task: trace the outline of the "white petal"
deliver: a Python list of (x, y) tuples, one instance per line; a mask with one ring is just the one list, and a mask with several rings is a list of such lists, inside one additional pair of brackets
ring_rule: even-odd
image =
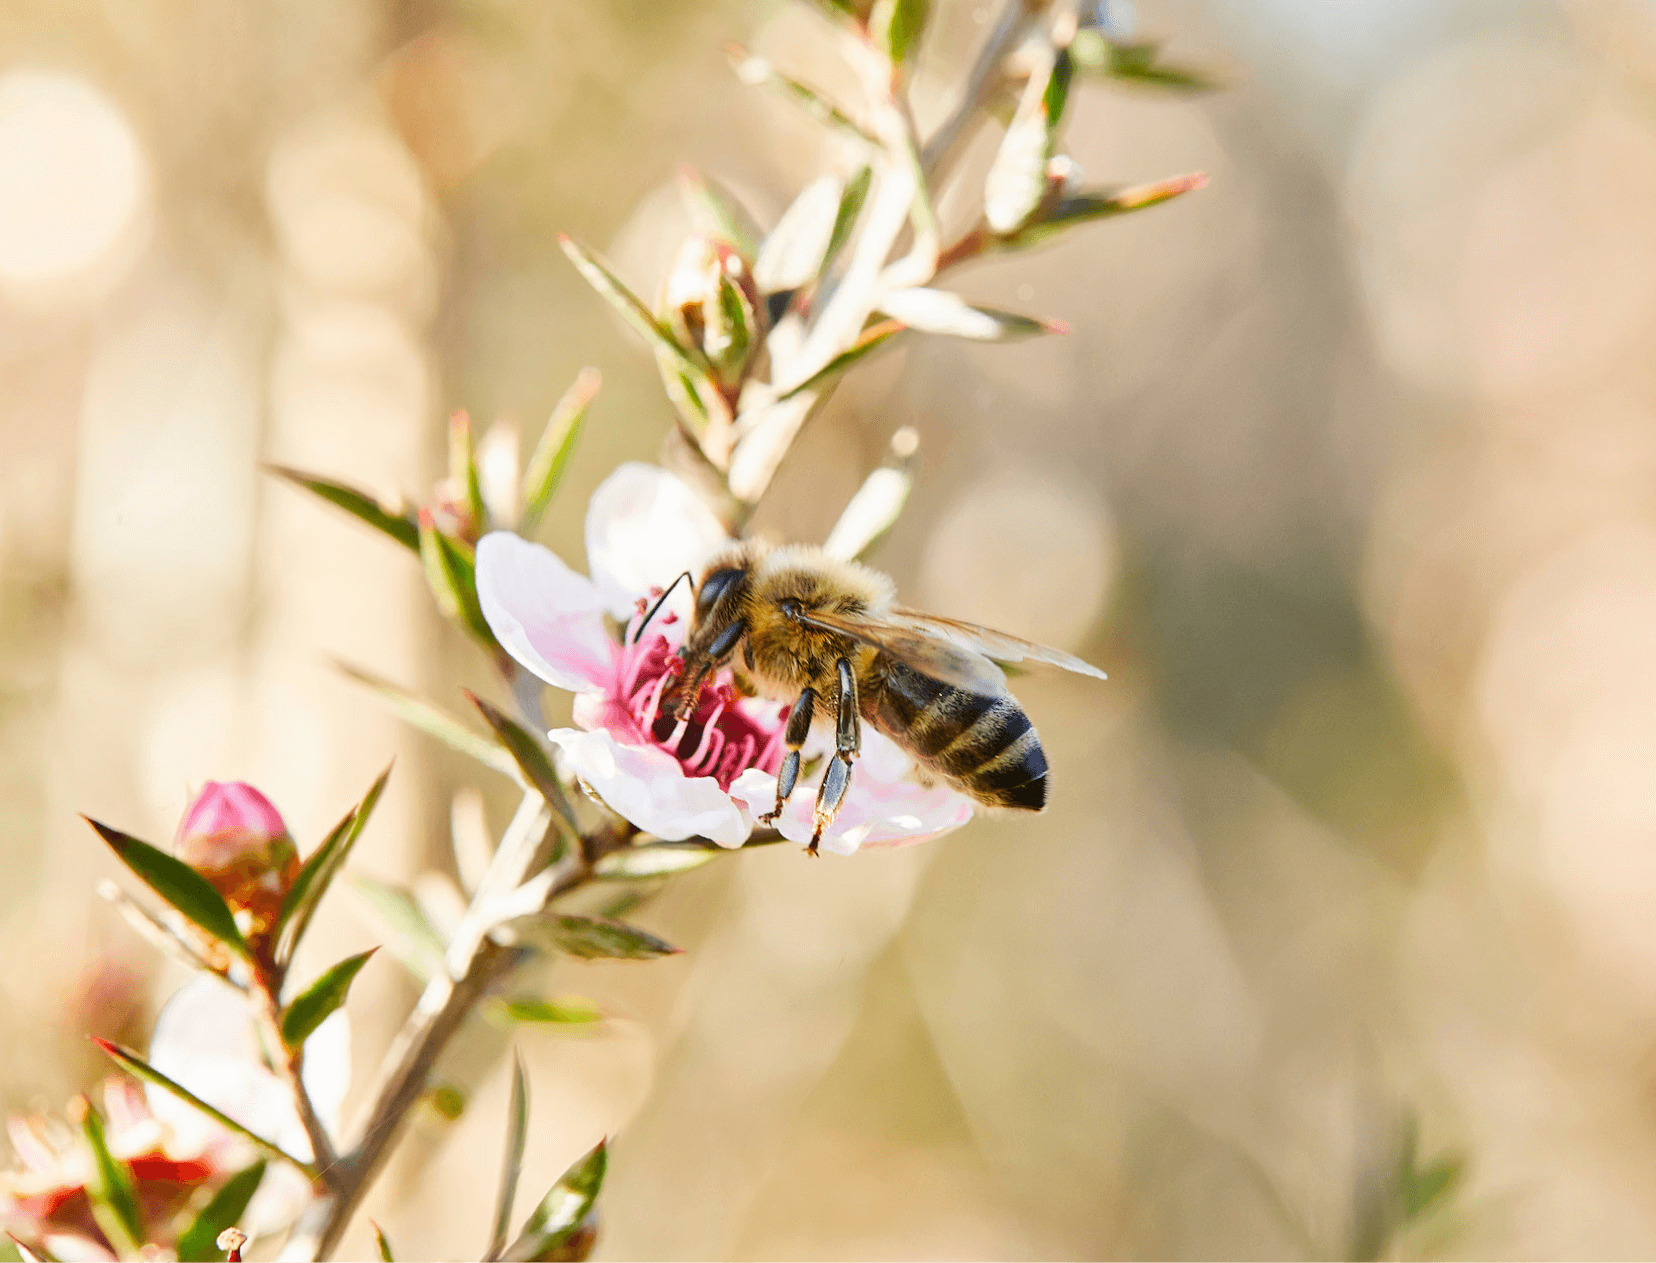
[(594, 583), (570, 569), (554, 552), (509, 532), (497, 531), (482, 537), (476, 550), (476, 582), (481, 609), (497, 640), (514, 658), (547, 683), (573, 691), (603, 687), (612, 672), (613, 642), (602, 618), (606, 603)]
[(677, 841), (700, 835), (726, 847), (739, 847), (751, 831), (751, 823), (712, 777), (686, 778), (678, 761), (657, 747), (621, 745), (606, 731), (585, 732), (558, 728), (547, 735), (564, 753), (567, 768), (590, 786), (606, 804), (641, 829), (666, 841)]
[[(284, 1082), (260, 1062), (257, 1036), (244, 996), (223, 982), (208, 975), (198, 975), (172, 996), (160, 1013), (149, 1047), (151, 1065), (239, 1123), (302, 1158), (311, 1156), (308, 1140)], [(336, 1129), (349, 1078), (349, 1034), (343, 1009), (325, 1021), (306, 1044), (305, 1082), (325, 1126)], [(146, 1092), (152, 1112), (184, 1135), (200, 1134), (205, 1122), (199, 1112), (158, 1087), (150, 1086)]]
[[(885, 736), (864, 728), (862, 751), (855, 763), (850, 789), (832, 825), (823, 834), (821, 848), (845, 856), (864, 846), (896, 846), (928, 840), (958, 828), (971, 818), (975, 806), (969, 797), (941, 783), (926, 787), (909, 777), (913, 761)], [(813, 831), (813, 808), (818, 786), (815, 781), (798, 784), (775, 827), (786, 839), (807, 844)], [(776, 776), (751, 768), (733, 782), (730, 795), (755, 815), (768, 813), (775, 804)]]
[(729, 541), (725, 531), (711, 511), (684, 482), (660, 467), (634, 462), (621, 464), (595, 491), (588, 505), (585, 538), (590, 572), (618, 619), (631, 615), (635, 601), (653, 586), (665, 587), (687, 569), (693, 573), (710, 554)]

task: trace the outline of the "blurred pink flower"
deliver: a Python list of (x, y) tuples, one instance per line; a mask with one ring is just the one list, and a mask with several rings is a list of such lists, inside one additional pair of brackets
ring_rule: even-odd
[(208, 782), (191, 804), (179, 826), (175, 846), (178, 857), (204, 876), (224, 897), (234, 911), (246, 910), (252, 918), (252, 933), (256, 938), (274, 922), (283, 898), (300, 868), (296, 849), (281, 815), (261, 792), (242, 782)]
[[(476, 573), (480, 605), (500, 645), (541, 680), (575, 693), (572, 727), (549, 732), (567, 767), (618, 813), (646, 832), (668, 841), (703, 836), (725, 847), (740, 846), (750, 835), (756, 817), (773, 807), (786, 705), (773, 700), (737, 696), (729, 671), (721, 672), (706, 687), (690, 720), (679, 726), (659, 704), (675, 669), (689, 592), (674, 593), (678, 607), (658, 614), (637, 644), (631, 643), (648, 599), (686, 570), (692, 571), (729, 539), (713, 515), (678, 478), (653, 466), (625, 463), (600, 486), (589, 503), (585, 534), (591, 577), (580, 576), (549, 550), (505, 531), (486, 535), (477, 546)], [(886, 739), (865, 727), (863, 754), (841, 814), (823, 838), (823, 848), (847, 855), (861, 846), (923, 840), (963, 824), (973, 811), (969, 800), (947, 787), (925, 787), (912, 779), (913, 763)], [(778, 827), (789, 840), (808, 842), (814, 783), (797, 788)], [(624, 628), (620, 640), (605, 619), (607, 613)]]
[[(19, 1166), (0, 1174), (0, 1226), (48, 1256), (63, 1259), (114, 1259), (115, 1255), (93, 1217), (86, 1186), (93, 1175), (93, 1159), (78, 1127), (61, 1118), (38, 1115), (9, 1117), (6, 1128)], [(221, 1181), (247, 1164), (238, 1144), (222, 1129), (178, 1131), (152, 1114), (140, 1086), (126, 1077), (110, 1077), (101, 1088), (106, 1141), (113, 1156), (130, 1164), (140, 1207), (155, 1244), (171, 1244), (173, 1222), (201, 1187)], [(87, 1106), (79, 1097), (70, 1110)]]

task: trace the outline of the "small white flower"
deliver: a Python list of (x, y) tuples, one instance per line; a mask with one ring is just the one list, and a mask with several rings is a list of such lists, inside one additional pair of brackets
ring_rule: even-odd
[[(540, 679), (574, 693), (574, 728), (552, 730), (548, 738), (562, 750), (566, 766), (616, 812), (650, 835), (673, 841), (702, 836), (726, 847), (739, 847), (774, 801), (787, 706), (774, 700), (738, 696), (726, 671), (705, 687), (689, 722), (678, 726), (660, 700), (676, 673), (688, 592), (675, 593), (679, 608), (659, 613), (636, 644), (631, 642), (647, 602), (688, 569), (692, 574), (728, 539), (716, 518), (683, 482), (660, 468), (629, 462), (598, 487), (588, 507), (585, 535), (591, 578), (580, 575), (549, 550), (506, 531), (489, 534), (477, 544), (476, 575), (480, 606), (501, 646)], [(973, 812), (970, 800), (950, 788), (918, 784), (911, 760), (881, 735), (865, 728), (863, 750), (850, 791), (822, 846), (846, 855), (865, 845), (894, 845), (928, 838), (962, 825)], [(815, 784), (800, 784), (777, 826), (788, 839), (808, 843)], [(626, 622), (622, 639), (609, 629), (606, 613)]]

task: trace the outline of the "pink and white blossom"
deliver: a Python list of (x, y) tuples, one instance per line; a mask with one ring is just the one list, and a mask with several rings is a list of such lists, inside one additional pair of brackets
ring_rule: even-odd
[[(568, 769), (619, 814), (649, 834), (670, 841), (702, 836), (729, 848), (747, 840), (758, 817), (773, 808), (787, 706), (779, 700), (739, 696), (728, 670), (709, 680), (689, 721), (678, 725), (660, 702), (676, 674), (690, 594), (681, 588), (633, 644), (646, 602), (729, 541), (719, 522), (684, 483), (660, 468), (636, 463), (623, 465), (600, 486), (589, 503), (585, 536), (591, 576), (580, 575), (549, 550), (505, 531), (488, 534), (477, 545), (476, 570), (480, 606), (501, 646), (545, 682), (574, 693), (573, 726), (548, 733)], [(897, 845), (936, 836), (969, 820), (973, 803), (952, 788), (920, 784), (909, 757), (867, 726), (851, 790), (821, 846), (848, 855), (863, 845)], [(790, 841), (810, 841), (810, 809), (816, 790), (814, 782), (797, 787), (777, 827)]]

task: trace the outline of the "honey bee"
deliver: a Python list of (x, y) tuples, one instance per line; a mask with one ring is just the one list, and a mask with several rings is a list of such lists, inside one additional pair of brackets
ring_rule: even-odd
[(693, 585), (694, 612), (680, 655), (684, 666), (673, 709), (681, 721), (690, 718), (709, 673), (728, 664), (761, 695), (791, 704), (783, 735), (786, 752), (777, 780), (775, 809), (761, 821), (773, 824), (799, 779), (802, 746), (815, 719), (832, 717), (835, 745), (816, 795), (811, 854), (844, 801), (860, 745), (860, 723), (868, 722), (912, 756), (925, 772), (948, 783), (986, 806), (1040, 812), (1046, 804), (1047, 761), (1032, 722), (1009, 690), (998, 662), (1040, 661), (1103, 680), (1104, 672), (1069, 654), (988, 629), (899, 607), (890, 578), (858, 563), (835, 559), (814, 546), (774, 547), (748, 540), (728, 547), (710, 559)]

